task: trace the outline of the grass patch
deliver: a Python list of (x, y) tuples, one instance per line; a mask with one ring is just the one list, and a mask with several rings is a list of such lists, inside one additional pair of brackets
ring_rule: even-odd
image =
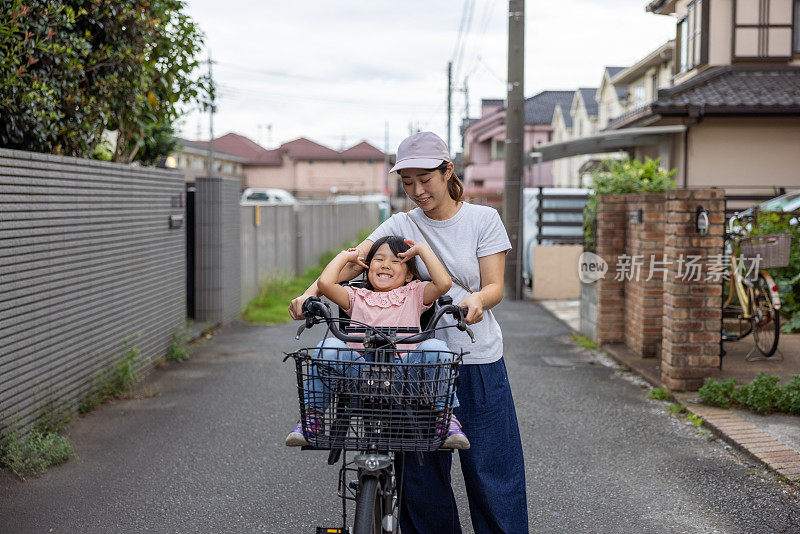
[(114, 364), (110, 372), (101, 374), (95, 381), (88, 393), (80, 402), (78, 408), (81, 414), (87, 413), (109, 399), (118, 397), (125, 394), (129, 395), (133, 393), (133, 388), (139, 378), (139, 373), (136, 368), (140, 359), (140, 350), (129, 345), (127, 339), (124, 344), (124, 354)]
[(703, 423), (703, 419), (695, 414), (691, 413), (687, 413), (685, 416), (680, 419), (687, 421), (697, 428), (701, 427)]
[(571, 340), (576, 343), (583, 347), (584, 349), (588, 349), (595, 350), (599, 348), (598, 344), (587, 337), (582, 335), (575, 334), (571, 336)]
[(50, 466), (64, 463), (74, 455), (74, 449), (69, 439), (59, 434), (72, 419), (72, 415), (63, 405), (51, 400), (41, 408), (35, 424), (30, 432), (26, 434), (14, 428), (4, 437), (0, 441), (0, 464), (4, 465), (21, 478), (42, 473)]
[(0, 462), (11, 470), (21, 478), (42, 473), (50, 466), (64, 463), (74, 455), (74, 449), (69, 439), (54, 432), (43, 432), (38, 428), (34, 428), (29, 434), (23, 435), (15, 431), (6, 436), (0, 444)]
[(668, 404), (667, 409), (673, 414), (677, 414), (685, 412), (685, 408), (682, 406), (678, 404)]
[[(268, 324), (276, 324), (291, 321), (288, 308), (291, 300), (300, 295), (312, 284), (316, 281), (326, 265), (333, 259), (338, 252), (338, 251), (328, 251), (323, 254), (319, 264), (300, 275), (290, 279), (279, 277), (269, 281), (260, 291), (259, 295), (248, 303), (241, 315), (244, 320), (251, 323)], [(366, 239), (369, 233), (363, 231), (358, 239), (345, 245), (343, 248), (354, 246)]]
[(648, 399), (660, 400), (664, 401), (669, 400), (669, 392), (664, 388), (658, 387), (653, 389), (652, 389), (648, 395)]
[(174, 328), (172, 335), (172, 342), (168, 348), (165, 358), (168, 361), (184, 361), (189, 359), (189, 352), (187, 347), (190, 339), (190, 333), (188, 327), (184, 324), (183, 326)]

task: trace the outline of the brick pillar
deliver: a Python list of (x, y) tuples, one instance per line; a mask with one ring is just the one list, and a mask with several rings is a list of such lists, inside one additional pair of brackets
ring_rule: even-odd
[(631, 350), (645, 357), (654, 357), (660, 352), (661, 346), (663, 303), (663, 287), (665, 276), (663, 259), (664, 253), (664, 225), (665, 195), (661, 193), (627, 195), (627, 229), (626, 252), (639, 267), (632, 270), (630, 279), (625, 281), (624, 306), (625, 319), (624, 330), (624, 342)]
[(625, 195), (598, 195), (596, 253), (608, 263), (608, 271), (605, 277), (597, 281), (597, 344), (617, 343), (623, 341), (624, 335), (624, 282), (615, 280), (615, 273), (618, 257), (625, 252), (626, 230), (625, 226), (626, 214), (626, 204)]
[[(721, 320), (721, 305), (722, 283), (713, 279), (707, 280), (709, 256), (721, 254), (723, 242), (724, 214), (724, 191), (719, 189), (670, 190), (666, 194), (665, 255), (671, 262), (664, 286), (664, 299), (663, 340), (661, 370), (661, 379), (665, 386), (672, 390), (696, 390), (702, 385), (705, 378), (718, 373)], [(699, 255), (702, 268), (700, 279), (696, 281), (682, 278), (678, 272), (680, 256), (687, 258)], [(707, 235), (702, 236), (695, 231), (695, 214), (698, 204), (710, 210), (709, 217), (710, 227)]]

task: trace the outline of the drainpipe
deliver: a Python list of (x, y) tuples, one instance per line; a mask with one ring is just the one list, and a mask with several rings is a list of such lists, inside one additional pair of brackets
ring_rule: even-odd
[(686, 188), (688, 183), (688, 162), (689, 156), (688, 152), (689, 144), (689, 135), (691, 127), (700, 123), (704, 115), (704, 106), (700, 106), (688, 105), (688, 112), (689, 120), (686, 125), (686, 129), (684, 133), (683, 183), (683, 187)]

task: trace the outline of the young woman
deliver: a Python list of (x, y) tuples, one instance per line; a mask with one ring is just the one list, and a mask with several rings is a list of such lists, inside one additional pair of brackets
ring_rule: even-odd
[[(392, 170), (399, 172), (405, 192), (418, 207), (406, 213), (398, 213), (380, 225), (358, 248), (360, 257), (365, 257), (374, 242), (387, 235), (402, 235), (431, 246), (450, 273), (454, 283), (448, 293), (456, 303), (469, 309), (466, 322), (472, 325), (477, 343), (471, 344), (466, 334), (452, 328), (441, 331), (441, 339), (455, 352), (461, 348), (471, 353), (464, 357), (459, 376), (458, 395), (460, 406), (455, 410), (472, 447), (459, 453), (475, 532), (528, 533), (528, 525), (523, 454), (515, 410), (502, 353), (502, 332), (490, 309), (502, 301), (505, 255), (511, 246), (496, 209), (462, 202), (463, 187), (454, 173), (446, 143), (432, 132), (420, 132), (404, 140), (397, 150), (397, 163)], [(446, 453), (425, 454), (423, 466), (419, 464), (416, 454), (402, 455), (404, 486), (400, 523), (403, 534), (460, 533), (461, 527), (450, 481), (451, 455)], [(293, 300), (288, 310), (295, 319), (301, 318), (301, 306), (308, 296), (320, 294), (316, 282), (302, 295)], [(352, 278), (367, 266), (359, 260), (341, 273), (340, 280)], [(424, 266), (418, 265), (421, 277), (426, 280), (431, 275)]]
[[(420, 329), (420, 314), (451, 288), (451, 280), (441, 263), (426, 244), (391, 235), (375, 240), (364, 263), (369, 266), (366, 286), (362, 288), (344, 287), (338, 284), (340, 272), (350, 264), (358, 264), (358, 250), (354, 248), (340, 252), (324, 269), (317, 282), (318, 291), (347, 312), (354, 322), (373, 326), (412, 327)], [(364, 347), (355, 343), (349, 346), (337, 338), (329, 338), (319, 343), (313, 359), (325, 361), (347, 376), (354, 376), (359, 366), (347, 365), (351, 361), (363, 360), (363, 355), (357, 350)], [(317, 434), (324, 426), (322, 418), (330, 401), (330, 396), (324, 380), (319, 377), (317, 365), (311, 365), (309, 372), (309, 383), (306, 387), (305, 404), (308, 408), (307, 431)], [(415, 346), (400, 346), (413, 352), (403, 352), (401, 358), (410, 363), (438, 363), (452, 360), (452, 354), (444, 342), (438, 339), (429, 339)], [(469, 449), (469, 443), (456, 416), (451, 414), (447, 436), (442, 447), (456, 449)], [(309, 445), (299, 420), (296, 427), (285, 439), (286, 446)], [(418, 255), (432, 277), (430, 282), (420, 281), (415, 264), (410, 261)], [(446, 397), (443, 392), (436, 397), (441, 405), (433, 407), (439, 412), (442, 430), (445, 422), (444, 402)], [(458, 406), (457, 397), (453, 405)]]

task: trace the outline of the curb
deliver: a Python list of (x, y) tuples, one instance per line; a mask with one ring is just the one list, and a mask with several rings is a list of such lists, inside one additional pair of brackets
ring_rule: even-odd
[[(689, 412), (702, 418), (703, 426), (709, 429), (719, 438), (761, 463), (773, 472), (794, 482), (800, 482), (800, 454), (789, 446), (727, 409), (695, 404), (688, 400), (693, 398), (690, 394), (670, 392), (670, 398)], [(600, 347), (599, 351), (655, 387), (665, 387), (661, 383), (653, 381), (610, 352)]]
[[(770, 470), (794, 483), (800, 482), (800, 454), (789, 446), (727, 409), (695, 404), (688, 401), (694, 397), (686, 393), (670, 392), (670, 398), (689, 412), (701, 418), (704, 426), (710, 430), (719, 438), (761, 463)], [(601, 346), (596, 350), (650, 384), (654, 387), (665, 387), (660, 382), (649, 377), (635, 369), (617, 355)], [(540, 303), (539, 307), (565, 325), (573, 334), (577, 333), (567, 323)]]
[(692, 405), (686, 402), (689, 396), (685, 394), (674, 395), (677, 402), (688, 411), (702, 418), (704, 426), (708, 427), (718, 436), (730, 444), (763, 464), (772, 471), (795, 482), (800, 481), (800, 454), (784, 443), (756, 427), (728, 409), (706, 406)]

